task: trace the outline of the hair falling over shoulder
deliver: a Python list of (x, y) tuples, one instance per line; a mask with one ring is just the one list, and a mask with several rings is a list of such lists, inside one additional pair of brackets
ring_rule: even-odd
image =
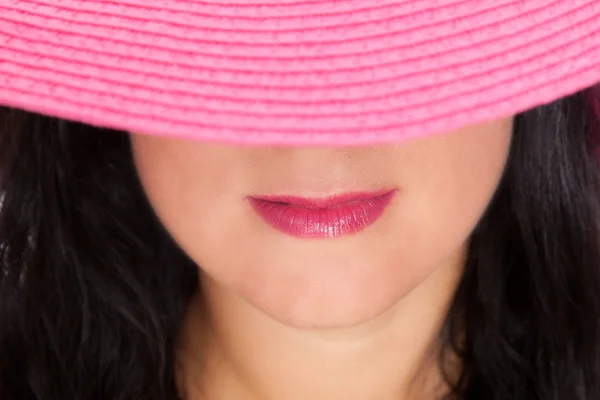
[[(4, 400), (176, 400), (182, 397), (177, 394), (175, 348), (176, 336), (189, 299), (199, 286), (197, 269), (164, 230), (147, 202), (136, 174), (127, 134), (13, 109), (0, 109), (0, 268), (0, 398)], [(469, 258), (439, 339), (446, 348), (452, 348), (464, 366), (459, 379), (447, 377), (453, 388), (447, 399), (485, 400), (600, 400), (600, 209), (600, 91), (591, 88), (515, 116), (513, 140), (506, 170), (492, 202), (471, 237)], [(440, 353), (440, 366), (447, 364), (446, 353)]]

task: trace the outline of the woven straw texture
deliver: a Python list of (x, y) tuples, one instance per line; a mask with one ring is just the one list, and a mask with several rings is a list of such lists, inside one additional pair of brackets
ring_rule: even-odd
[(452, 130), (471, 123), (514, 114), (572, 93), (600, 81), (600, 0), (203, 0), (0, 0), (0, 104), (121, 130), (243, 144), (346, 145), (396, 141)]

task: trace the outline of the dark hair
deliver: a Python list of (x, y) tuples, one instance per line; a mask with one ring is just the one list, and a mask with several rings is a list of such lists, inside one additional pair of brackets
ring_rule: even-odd
[[(0, 111), (0, 164), (2, 205), (0, 219), (0, 398), (10, 400), (118, 399), (123, 400), (177, 400), (175, 350), (176, 336), (190, 298), (198, 288), (198, 268), (177, 246), (154, 215), (135, 173), (128, 134), (7, 108)], [(516, 115), (508, 165), (492, 202), (473, 233), (466, 268), (440, 336), (441, 343), (457, 352), (464, 366), (459, 380), (447, 377), (455, 389), (449, 398), (500, 400), (600, 400), (600, 178), (594, 131), (600, 133), (586, 90)], [(441, 351), (440, 362), (444, 367), (449, 359)]]

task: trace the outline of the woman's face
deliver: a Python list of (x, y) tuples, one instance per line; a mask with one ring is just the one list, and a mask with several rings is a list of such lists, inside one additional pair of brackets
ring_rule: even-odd
[[(400, 143), (367, 147), (246, 147), (136, 134), (132, 135), (134, 157), (144, 189), (159, 218), (179, 245), (218, 287), (234, 294), (279, 321), (296, 327), (327, 327), (355, 325), (370, 320), (386, 311), (440, 270), (462, 266), (469, 236), (492, 197), (501, 177), (508, 154), (512, 129), (512, 117), (474, 125), (449, 133)], [(376, 222), (358, 233), (336, 237), (295, 237), (275, 229), (263, 220), (251, 206), (248, 196), (269, 195), (293, 195), (303, 197), (324, 197), (338, 193), (375, 191), (396, 188), (397, 192)]]

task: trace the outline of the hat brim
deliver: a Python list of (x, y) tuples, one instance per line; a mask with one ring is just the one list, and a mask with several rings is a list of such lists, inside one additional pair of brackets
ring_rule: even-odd
[(116, 2), (70, 0), (52, 1), (4, 0), (0, 5), (0, 103), (94, 125), (133, 132), (242, 144), (325, 145), (377, 144), (451, 131), (465, 125), (512, 115), (567, 95), (600, 81), (600, 2), (596, 0), (526, 0), (447, 0), (439, 2), (384, 0), (308, 1), (215, 1), (210, 2), (125, 0)]

